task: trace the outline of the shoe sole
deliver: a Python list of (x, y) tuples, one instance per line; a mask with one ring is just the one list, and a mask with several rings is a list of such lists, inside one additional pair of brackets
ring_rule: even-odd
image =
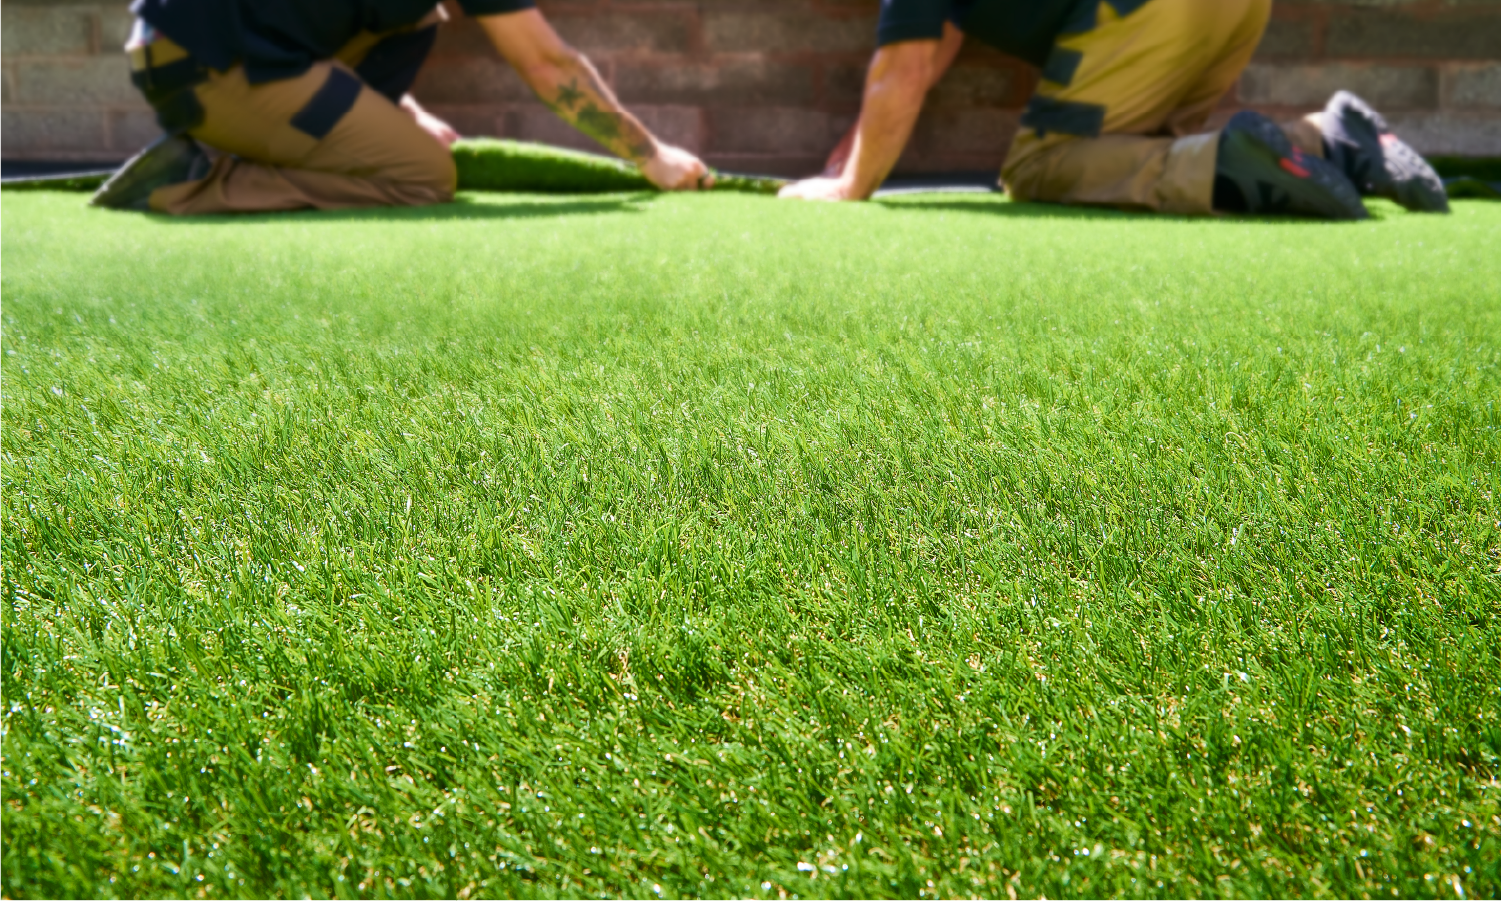
[[(91, 206), (142, 211), (149, 209), (149, 196), (157, 188), (182, 180), (181, 175), (190, 174), (201, 152), (189, 139), (171, 136), (164, 136), (130, 159), (102, 186), (90, 200)], [(143, 196), (135, 197), (142, 192), (143, 185), (146, 189)]]
[[(1308, 156), (1296, 150), (1279, 127), (1264, 117), (1256, 114), (1239, 113), (1226, 128), (1220, 148), (1221, 159), (1231, 163), (1223, 173), (1239, 186), (1252, 213), (1288, 212), (1339, 220), (1357, 220), (1369, 217), (1356, 189), (1337, 167), (1320, 158)], [(1286, 202), (1277, 202), (1273, 197), (1247, 191), (1253, 184), (1282, 191), (1287, 197)], [(1234, 170), (1244, 165), (1248, 171), (1245, 178), (1238, 178)]]
[(1391, 199), (1412, 212), (1449, 212), (1448, 198), (1441, 179), (1423, 157), (1392, 133), (1383, 117), (1357, 96), (1347, 91), (1335, 93), (1326, 108), (1325, 115), (1338, 124), (1340, 134), (1333, 136), (1335, 140), (1343, 137), (1354, 143), (1360, 156), (1370, 161), (1369, 184), (1363, 185), (1369, 193)]

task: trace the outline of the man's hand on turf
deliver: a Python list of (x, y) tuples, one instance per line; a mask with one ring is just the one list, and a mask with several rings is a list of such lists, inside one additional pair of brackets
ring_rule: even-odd
[(854, 185), (844, 178), (814, 177), (786, 185), (778, 193), (778, 197), (812, 200), (836, 201), (865, 199), (856, 190)]
[(701, 160), (690, 152), (674, 146), (658, 143), (654, 155), (639, 164), (640, 171), (658, 188), (665, 191), (680, 190), (695, 190), (712, 187), (714, 180), (711, 172)]
[(477, 18), (496, 48), (544, 103), (563, 119), (613, 153), (636, 164), (651, 183), (664, 190), (692, 190), (713, 184), (708, 168), (690, 152), (659, 142), (643, 124), (624, 107), (585, 56), (564, 42), (538, 10), (529, 9), (508, 13), (481, 16)]
[(461, 135), (450, 125), (421, 106), (409, 93), (403, 96), (400, 104), (401, 108), (414, 118), (419, 127), (428, 133), (444, 147), (449, 147), (460, 139)]
[(862, 200), (870, 197), (892, 169), (906, 144), (921, 109), (926, 92), (936, 79), (933, 74), (935, 66), (953, 57), (937, 39), (920, 39), (883, 45), (875, 55), (867, 75), (861, 111), (847, 159), (837, 177), (817, 177), (789, 185), (780, 192), (779, 197), (824, 200)]

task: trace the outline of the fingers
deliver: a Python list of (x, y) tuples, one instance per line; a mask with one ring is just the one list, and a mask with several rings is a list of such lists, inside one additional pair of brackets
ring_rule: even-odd
[(784, 186), (778, 193), (779, 198), (801, 199), (813, 201), (839, 201), (859, 198), (852, 194), (846, 184), (839, 180), (821, 177), (813, 177)]
[(678, 148), (664, 146), (655, 157), (641, 167), (641, 171), (660, 189), (666, 191), (694, 191), (711, 189), (715, 183), (715, 176), (711, 169), (694, 155)]
[(818, 178), (813, 178), (794, 182), (783, 187), (778, 193), (778, 198), (793, 199), (827, 199), (823, 196), (826, 179)]
[(672, 161), (676, 177), (669, 179), (670, 190), (692, 191), (709, 189), (714, 183), (713, 173), (703, 162), (690, 154), (682, 152), (681, 158)]

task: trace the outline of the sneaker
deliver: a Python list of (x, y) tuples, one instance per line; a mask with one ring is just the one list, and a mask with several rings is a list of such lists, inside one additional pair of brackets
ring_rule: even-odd
[(1383, 117), (1357, 96), (1347, 91), (1338, 91), (1330, 100), (1323, 113), (1321, 125), (1326, 148), (1332, 162), (1338, 166), (1362, 193), (1389, 198), (1411, 211), (1449, 212), (1449, 205), (1443, 183), (1431, 166), (1412, 148), (1393, 134)]
[(185, 136), (164, 135), (127, 162), (103, 185), (90, 201), (90, 205), (125, 210), (148, 211), (150, 194), (159, 188), (204, 177), (211, 167), (210, 159), (194, 140)]
[(1241, 111), (1231, 118), (1219, 140), (1216, 177), (1232, 184), (1244, 200), (1245, 211), (1254, 214), (1293, 214), (1335, 219), (1363, 219), (1369, 216), (1355, 187), (1339, 168), (1322, 159), (1304, 154), (1293, 146), (1280, 127), (1266, 117), (1253, 111)]

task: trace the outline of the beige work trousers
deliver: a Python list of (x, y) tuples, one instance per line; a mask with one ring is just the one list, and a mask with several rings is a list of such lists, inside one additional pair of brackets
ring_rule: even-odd
[[(320, 62), (298, 77), (250, 85), (241, 65), (224, 72), (211, 71), (209, 79), (194, 89), (205, 113), (202, 123), (188, 132), (190, 136), (220, 153), (205, 179), (166, 186), (152, 193), (149, 203), (153, 210), (176, 215), (422, 205), (451, 201), (457, 177), (450, 151), (415, 123), (413, 117), (376, 91), (364, 85), (351, 108), (323, 138), (315, 138), (293, 126), (292, 121), (326, 83), (334, 66), (350, 71), (377, 40), (377, 36), (362, 33), (333, 60)], [(153, 59), (161, 66), (187, 54), (163, 37), (152, 44)]]
[[(1066, 85), (1049, 81), (1046, 70), (1034, 96), (1045, 100), (1104, 108), (1103, 125), (1097, 136), (1087, 137), (1026, 127), (1016, 136), (1001, 170), (1003, 184), (1014, 199), (1194, 214), (1210, 213), (1219, 133), (1201, 133), (1220, 100), (1236, 82), (1259, 43), (1269, 17), (1271, 0), (1151, 0), (1123, 17), (1109, 3), (1100, 2), (1094, 29), (1060, 38), (1055, 46), (1079, 59)], [(1282, 125), (1285, 132), (1304, 151), (1322, 157), (1322, 141), (1316, 117)]]

